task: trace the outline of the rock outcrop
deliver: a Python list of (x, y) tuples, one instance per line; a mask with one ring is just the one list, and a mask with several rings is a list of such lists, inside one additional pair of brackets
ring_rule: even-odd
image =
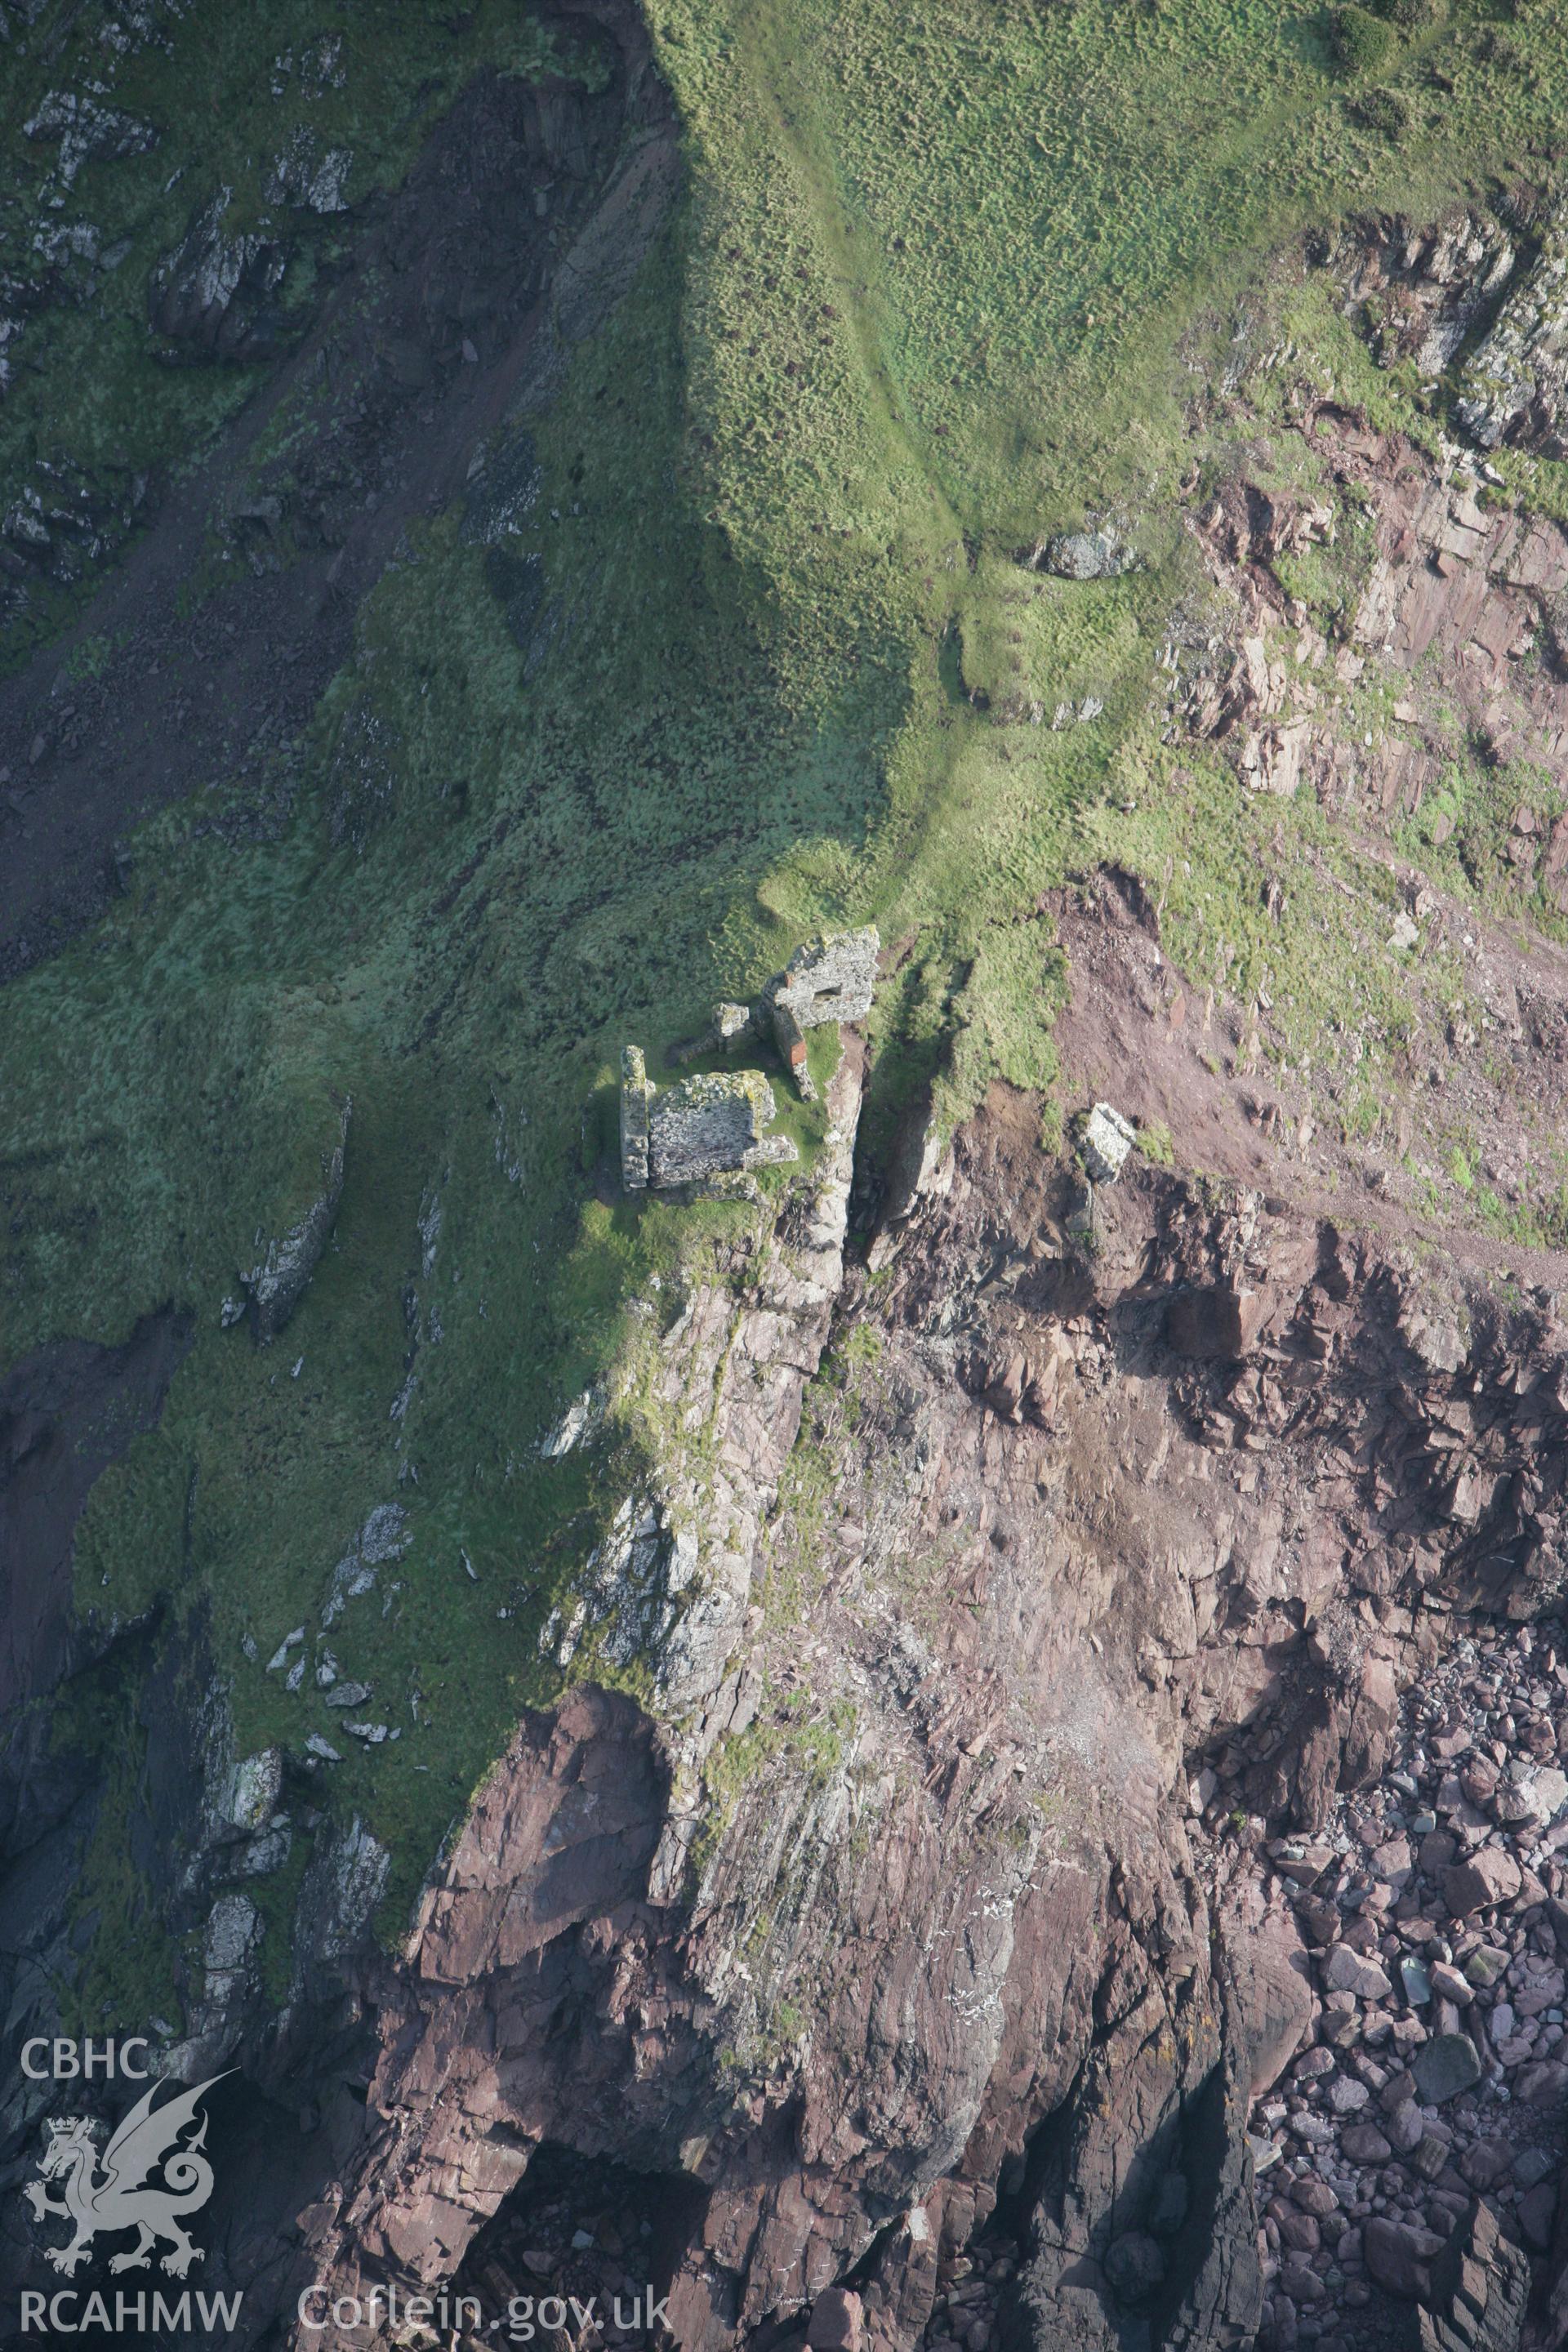
[(153, 273), (149, 296), (149, 317), (167, 359), (250, 362), (275, 356), (282, 347), (283, 320), (277, 299), (288, 268), (288, 249), (281, 237), (259, 228), (235, 229), (226, 226), (234, 191), (222, 187), (198, 210), (180, 244), (162, 258)]
[[(279, 2095), (350, 2043), (362, 2072), (307, 2131), (314, 2178), (257, 2305), (257, 2325), (289, 2328), (299, 2290), (472, 2284), (496, 2309), (521, 2277), (606, 2305), (649, 2255), (670, 2337), (687, 2352), (808, 2342), (820, 2352), (1209, 2352), (1380, 2345), (1517, 2352), (1563, 2285), (1559, 2207), (1568, 2095), (1568, 1344), (1559, 1255), (1474, 1232), (1451, 1256), (1295, 1074), (1261, 1052), (1266, 988), (1242, 1001), (1173, 966), (1152, 889), (1105, 872), (1045, 902), (1071, 972), (1056, 1036), (1073, 1101), (1126, 1106), (1118, 1146), (1166, 1130), (1164, 1160), (1126, 1150), (1088, 1223), (1073, 1153), (1042, 1149), (1039, 1103), (999, 1085), (951, 1141), (914, 1106), (884, 1182), (852, 1187), (863, 1046), (847, 1035), (820, 1155), (689, 1288), (637, 1366), (647, 1425), (539, 1644), (563, 1695), (528, 1709), (431, 1874), (402, 1952), (378, 1952), (364, 1933), (388, 1857), (355, 1817), (321, 1845), (300, 1898), (287, 2032), (258, 2029), (257, 1898), (234, 1882), (289, 1828), (274, 1751), (238, 1754), (217, 1706), (183, 1819), (205, 1859), (188, 1889), (203, 2052), (240, 2047)], [(1478, 479), (1320, 402), (1313, 443), (1365, 502), (1368, 563), (1336, 650), (1294, 606), (1288, 558), (1331, 544), (1335, 508), (1237, 478), (1194, 518), (1198, 544), (1237, 626), (1173, 676), (1171, 732), (1232, 749), (1238, 787), (1411, 816), (1432, 780), (1420, 664), (1436, 646), (1467, 714), (1493, 713), (1500, 761), (1563, 721), (1553, 678), (1511, 659), (1568, 575), (1562, 532), (1482, 505)], [(1443, 1087), (1479, 1103), (1509, 1053), (1533, 1053), (1543, 1112), (1562, 1110), (1568, 988), (1559, 960), (1424, 884), (1380, 912), (1380, 952), (1445, 941), (1486, 1001), (1487, 1038), (1449, 1012), (1439, 1029)], [(655, 1090), (628, 1050), (620, 1149), (627, 1184), (699, 1181), (763, 1148), (773, 1097), (756, 1071)], [(771, 994), (789, 1060), (809, 1024), (868, 1002), (877, 949), (797, 959)], [(1380, 660), (1408, 681), (1411, 736), (1358, 747), (1327, 688)], [(319, 1612), (324, 1637), (405, 1542), (399, 1507), (384, 1504), (343, 1551)], [(322, 1198), (248, 1277), (258, 1318), (287, 1317), (331, 1219)], [(611, 1403), (595, 1390), (567, 1407), (541, 1449), (552, 1463), (595, 1443)], [(1553, 882), (1557, 832), (1530, 813), (1516, 870)], [(309, 1658), (346, 1716), (373, 1696), (317, 1642)], [(1423, 334), (1481, 320), (1443, 274)], [(286, 1684), (308, 1669), (303, 1623), (270, 1661)], [(720, 1043), (759, 1030), (722, 1007)], [(1484, 236), (1466, 268), (1503, 266)], [(342, 1761), (317, 1735), (310, 1771)]]
[[(551, 1715), (529, 1715), (421, 1910), (410, 1968), (379, 1988), (383, 2025), (372, 2134), (310, 2222), (306, 2262), (313, 2275), (443, 2278), (460, 2262), (480, 2225), (524, 2179), (539, 2143), (632, 2166), (678, 2189), (712, 2169), (707, 2152), (736, 2099), (715, 2025), (730, 1956), (722, 1945), (707, 1956), (689, 1941), (708, 1758), (755, 1722), (758, 1677), (741, 1650), (772, 1508), (839, 1289), (862, 1072), (852, 1037), (828, 1099), (829, 1139), (810, 1183), (788, 1208), (761, 1283), (740, 1299), (721, 1286), (694, 1293), (667, 1340), (661, 1388), (672, 1407), (703, 1392), (714, 1398), (705, 1464), (671, 1471), (667, 1492), (616, 1521), (576, 1618), (552, 1633), (572, 1654), (654, 1663), (659, 1724), (626, 1698), (587, 1686)], [(787, 2181), (784, 2232), (795, 2226)]]
[(158, 129), (87, 93), (56, 89), (48, 92), (24, 126), (25, 135), (35, 142), (58, 145), (60, 177), (68, 189), (88, 161), (110, 161), (147, 152), (158, 142)]
[(1510, 286), (1518, 260), (1517, 233), (1480, 211), (1465, 210), (1434, 224), (1388, 216), (1372, 223), (1360, 223), (1343, 236), (1334, 256), (1361, 324), (1384, 364), (1408, 360), (1427, 382), (1439, 378), (1461, 352), (1466, 340)]
[(1081, 530), (1057, 534), (1023, 551), (1022, 559), (1029, 567), (1064, 579), (1083, 582), (1115, 578), (1136, 567), (1139, 560), (1122, 525), (1111, 519), (1086, 524)]
[[(537, 2277), (584, 2296), (622, 2273), (619, 2256), (539, 2239), (541, 2212), (596, 2215), (592, 2168), (627, 2163), (662, 2218), (674, 2339), (712, 2352), (809, 2324), (858, 2330), (863, 2347), (1272, 2346), (1413, 2340), (1517, 2349), (1525, 2266), (1548, 2261), (1563, 2131), (1568, 1719), (1562, 1463), (1568, 1336), (1555, 1294), (1415, 1252), (1397, 1222), (1348, 1213), (1349, 1160), (1325, 1160), (1175, 1017), (1181, 975), (1147, 994), (1154, 911), (1110, 876), (1056, 911), (1076, 982), (1058, 1033), (1068, 1071), (1093, 1066), (1135, 1130), (1190, 1118), (1217, 1174), (1201, 1180), (1129, 1156), (1089, 1238), (1072, 1234), (1073, 1160), (1042, 1154), (1033, 1107), (1000, 1089), (947, 1153), (912, 1147), (869, 1273), (843, 1260), (858, 1060), (837, 1081), (833, 1144), (808, 1204), (787, 1200), (765, 1265), (694, 1293), (660, 1347), (658, 1397), (704, 1454), (629, 1497), (550, 1639), (585, 1686), (525, 1725), (424, 1905), (412, 1961), (375, 1988), (378, 2057), (368, 2135), (309, 2238), (311, 2270), (343, 2280)], [(652, 1661), (647, 1712), (598, 1684)]]
[(301, 1215), (280, 1235), (267, 1242), (263, 1255), (238, 1279), (247, 1297), (253, 1331), (259, 1344), (268, 1344), (285, 1328), (308, 1286), (331, 1232), (343, 1183), (345, 1152), (353, 1104), (345, 1097), (340, 1107), (337, 1139), (322, 1157), (320, 1189)]
[(1484, 448), (1495, 448), (1506, 443), (1556, 459), (1568, 455), (1568, 205), (1560, 205), (1547, 225), (1536, 258), (1506, 297), (1496, 318), (1467, 362), (1460, 374), (1458, 404), (1462, 422)]
[[(1455, 2070), (1441, 2004), (1492, 1964), (1544, 2020), (1556, 1984), (1536, 1947), (1560, 1870), (1539, 1810), (1502, 1833), (1459, 1822), (1486, 1901), (1454, 1918), (1443, 1871), (1444, 1779), (1477, 1742), (1431, 1668), (1483, 1561), (1510, 1542), (1506, 1478), (1483, 1530), (1451, 1508), (1457, 1463), (1437, 1440), (1463, 1396), (1483, 1454), (1552, 1390), (1568, 1334), (1539, 1306), (1507, 1318), (1329, 1223), (1132, 1162), (1107, 1199), (1092, 1258), (1062, 1239), (1054, 1171), (1001, 1101), (959, 1139), (951, 1184), (910, 1207), (874, 1302), (839, 1274), (840, 1206), (805, 1286), (753, 1307), (695, 1298), (667, 1346), (671, 1402), (702, 1393), (721, 1365), (713, 1493), (672, 1489), (646, 1523), (652, 1619), (623, 1568), (576, 1638), (592, 1645), (629, 1609), (642, 1654), (664, 1655), (663, 1729), (591, 1689), (526, 1726), (424, 1910), (413, 1976), (384, 1989), (373, 2136), (310, 2258), (334, 2276), (515, 2275), (536, 2205), (568, 2158), (626, 2162), (682, 2213), (668, 2281), (675, 2340), (715, 2351), (813, 2310), (830, 2284), (856, 2296), (866, 2346), (964, 2346), (976, 2327), (1022, 2347), (1292, 2344), (1303, 2315), (1348, 2342), (1384, 2309), (1457, 2325), (1443, 2260), (1482, 2182), (1518, 2231), (1542, 2228), (1497, 2118), (1520, 2114), (1552, 2165), (1561, 2126), (1529, 2079), (1500, 2107), (1487, 2067)], [(824, 1527), (779, 1477), (830, 1314), (872, 1333), (849, 1413), (816, 1388), (800, 1444), (825, 1453), (835, 1504)], [(1195, 1359), (1170, 1344), (1173, 1303), (1219, 1282), (1260, 1302), (1230, 1349)], [(1012, 1414), (961, 1368), (1026, 1345), (1058, 1367), (1047, 1423)], [(763, 1572), (816, 1580), (810, 1630), (750, 1614)], [(1536, 1656), (1503, 1637), (1500, 1696), (1522, 1741)], [(1518, 2304), (1511, 2241), (1488, 2289), (1496, 2329)], [(550, 2275), (585, 2293), (605, 2256), (565, 2249)], [(1532, 1614), (1557, 1591), (1545, 1566), (1527, 1585)]]
[(353, 150), (323, 147), (303, 126), (299, 126), (276, 161), (266, 189), (270, 201), (295, 205), (320, 215), (340, 214), (348, 210), (347, 185), (353, 164)]

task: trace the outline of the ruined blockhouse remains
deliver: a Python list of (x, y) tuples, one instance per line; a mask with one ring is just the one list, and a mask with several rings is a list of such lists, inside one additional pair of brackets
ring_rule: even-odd
[[(621, 1149), (623, 1184), (627, 1191), (663, 1190), (741, 1174), (798, 1156), (793, 1141), (766, 1133), (776, 1113), (773, 1091), (762, 1071), (752, 1068), (693, 1076), (662, 1090), (648, 1080), (643, 1049), (630, 1045), (622, 1049)], [(862, 1020), (872, 1003), (880, 940), (874, 926), (828, 935), (803, 945), (752, 1004), (719, 1003), (708, 1030), (675, 1053), (677, 1061), (772, 1041), (803, 1099), (816, 1098), (807, 1060), (806, 1032), (816, 1026)]]

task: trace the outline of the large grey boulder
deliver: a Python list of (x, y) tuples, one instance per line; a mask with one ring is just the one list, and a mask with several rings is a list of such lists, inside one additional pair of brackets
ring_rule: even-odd
[(1139, 559), (1119, 524), (1108, 520), (1097, 523), (1088, 522), (1081, 530), (1050, 536), (1027, 553), (1025, 560), (1029, 567), (1069, 581), (1087, 582), (1117, 577), (1135, 567)]
[(364, 1939), (387, 1881), (392, 1857), (355, 1814), (346, 1826), (336, 1828), (320, 1840), (306, 1873), (297, 1913), (296, 1950), (302, 1961), (307, 1979), (322, 1963), (345, 1958)]
[(1086, 1122), (1080, 1146), (1080, 1157), (1090, 1181), (1095, 1183), (1112, 1183), (1119, 1178), (1136, 1142), (1136, 1130), (1124, 1116), (1111, 1106), (1099, 1101), (1093, 1107)]

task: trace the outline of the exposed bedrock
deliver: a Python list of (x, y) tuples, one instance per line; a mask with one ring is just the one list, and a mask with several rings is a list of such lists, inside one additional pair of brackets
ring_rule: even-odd
[[(1030, 1106), (999, 1091), (905, 1218), (883, 1277), (842, 1273), (843, 1202), (828, 1171), (807, 1234), (781, 1234), (775, 1291), (694, 1297), (671, 1345), (670, 1394), (711, 1393), (721, 1484), (703, 1508), (655, 1720), (626, 1697), (586, 1688), (522, 1727), (423, 1907), (409, 1962), (370, 1987), (380, 2043), (365, 2142), (310, 2221), (300, 2274), (352, 2281), (532, 2278), (544, 2189), (574, 2163), (622, 2168), (659, 2214), (658, 2283), (682, 2347), (800, 2341), (813, 2305), (840, 2288), (864, 2342), (1158, 2348), (1297, 2341), (1292, 2280), (1318, 2329), (1435, 2327), (1450, 2291), (1436, 2254), (1460, 2226), (1491, 2244), (1461, 2158), (1472, 2126), (1397, 2075), (1418, 2044), (1388, 2008), (1385, 1939), (1465, 1931), (1355, 1877), (1347, 1802), (1371, 1806), (1430, 1735), (1411, 1711), (1471, 1620), (1514, 1628), (1559, 1606), (1565, 1328), (1549, 1292), (1510, 1292), (1242, 1180), (1197, 1183), (1141, 1163), (1101, 1194), (1093, 1255), (1063, 1235), (1075, 1178), (1038, 1151)], [(1409, 2104), (1440, 2201), (1415, 2223), (1391, 2174), (1385, 2231), (1368, 2236), (1311, 2168), (1321, 2146), (1348, 2181), (1370, 2070)], [(1554, 1846), (1475, 1914), (1526, 1944), (1552, 1900)], [(1520, 2218), (1505, 2196), (1487, 2342), (1519, 2343)], [(561, 2244), (554, 2273), (584, 2294), (630, 2271), (630, 2260)], [(1311, 1907), (1311, 1839), (1352, 1853), (1328, 1914)], [(805, 1402), (801, 1450), (822, 1465), (826, 1497), (809, 1509), (784, 1471)], [(1344, 2238), (1345, 2264), (1326, 2287), (1296, 2242)], [(1531, 2129), (1554, 2167), (1561, 2121), (1534, 2109)], [(1110, 891), (1100, 919), (1142, 935)], [(1501, 1853), (1489, 1816), (1473, 1853)]]
[(300, 1214), (281, 1234), (266, 1240), (265, 1248), (253, 1265), (238, 1278), (248, 1301), (253, 1330), (259, 1343), (268, 1344), (289, 1322), (310, 1282), (331, 1233), (342, 1188), (345, 1153), (353, 1104), (346, 1097), (336, 1108), (336, 1138), (321, 1155), (319, 1186)]

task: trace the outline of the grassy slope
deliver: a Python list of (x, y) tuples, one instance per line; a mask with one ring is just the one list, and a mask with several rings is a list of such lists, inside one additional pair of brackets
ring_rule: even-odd
[[(0, 148), (6, 159), (6, 192), (0, 198), (0, 311), (27, 321), (8, 352), (14, 378), (0, 405), (0, 508), (32, 489), (48, 509), (82, 487), (121, 507), (138, 476), (178, 468), (245, 400), (266, 373), (260, 365), (166, 365), (147, 328), (147, 286), (153, 267), (179, 246), (194, 218), (226, 188), (224, 236), (270, 231), (292, 248), (275, 304), (284, 321), (309, 307), (319, 269), (337, 263), (350, 241), (343, 215), (321, 216), (268, 200), (270, 167), (298, 137), (313, 156), (348, 150), (347, 198), (355, 203), (400, 181), (432, 124), (479, 66), (520, 75), (598, 67), (516, 0), (484, 0), (468, 16), (372, 0), (326, 14), (309, 0), (281, 0), (263, 14), (239, 9), (141, 12), (158, 29), (150, 41), (121, 43), (111, 12), (57, 5), (0, 47)], [(68, 184), (57, 141), (24, 135), (47, 92), (96, 89), (99, 104), (157, 132), (148, 152), (115, 159), (89, 159)], [(79, 582), (35, 581), (8, 628), (0, 658), (10, 665), (69, 614), (93, 575), (84, 565)], [(91, 254), (59, 249), (58, 236), (97, 232)]]
[[(1179, 949), (1229, 945), (1234, 988), (1268, 977), (1307, 1038), (1387, 1015), (1386, 981), (1323, 945), (1331, 885), (1303, 862), (1284, 927), (1264, 926), (1255, 886), (1265, 826), (1289, 829), (1280, 856), (1341, 857), (1312, 811), (1247, 808), (1218, 766), (1175, 769), (1143, 713), (1164, 618), (1185, 583), (1156, 516), (1191, 453), (1182, 401), (1209, 375), (1226, 305), (1268, 243), (1309, 220), (1382, 202), (1434, 203), (1552, 137), (1568, 38), (1545, 7), (1522, 7), (1500, 50), (1485, 9), (1465, 7), (1405, 60), (1414, 127), (1397, 149), (1353, 121), (1314, 18), (1266, 0), (1065, 5), (653, 0), (654, 34), (687, 125), (690, 193), (636, 290), (536, 430), (546, 485), (520, 551), (542, 558), (552, 629), (536, 666), (522, 657), (454, 516), (378, 588), (310, 751), (313, 786), (282, 844), (224, 851), (174, 811), (141, 844), (135, 888), (96, 935), (9, 993), (6, 1354), (68, 1330), (113, 1339), (161, 1297), (195, 1302), (200, 1335), (163, 1422), (97, 1490), (78, 1546), (81, 1605), (126, 1616), (159, 1597), (205, 1611), (244, 1746), (334, 1727), (314, 1693), (288, 1697), (260, 1664), (289, 1627), (315, 1620), (334, 1560), (376, 1504), (404, 1504), (412, 1547), (333, 1632), (334, 1652), (403, 1738), (333, 1770), (331, 1790), (395, 1844), (403, 1899), (525, 1700), (547, 1696), (535, 1633), (657, 1435), (629, 1416), (605, 1459), (542, 1465), (536, 1441), (560, 1403), (667, 1313), (679, 1262), (747, 1213), (606, 1205), (590, 1196), (620, 1038), (658, 1045), (765, 975), (817, 921), (873, 917), (914, 950), (880, 1003), (878, 1113), (947, 1046), (942, 1108), (957, 1118), (998, 1068), (1024, 1083), (1048, 1080), (1052, 962), (1029, 917), (1040, 892), (1085, 858), (1118, 854), (1166, 882)], [(335, 1242), (290, 1329), (266, 1352), (217, 1318), (255, 1234), (287, 1221), (343, 1092), (355, 1105)], [(1152, 570), (1087, 591), (1016, 573), (1011, 549), (1120, 495), (1155, 513)], [(322, 783), (342, 714), (367, 701), (396, 745), (395, 803), (362, 855), (328, 846)], [(1103, 700), (1101, 719), (1067, 730), (992, 724), (959, 693), (958, 679)], [(1457, 87), (1445, 100), (1421, 79), (1434, 43)], [(106, 1815), (100, 1884), (112, 1908), (119, 1864)], [(412, 1290), (416, 1387), (398, 1417)], [(93, 1998), (131, 1998), (106, 1962)]]

